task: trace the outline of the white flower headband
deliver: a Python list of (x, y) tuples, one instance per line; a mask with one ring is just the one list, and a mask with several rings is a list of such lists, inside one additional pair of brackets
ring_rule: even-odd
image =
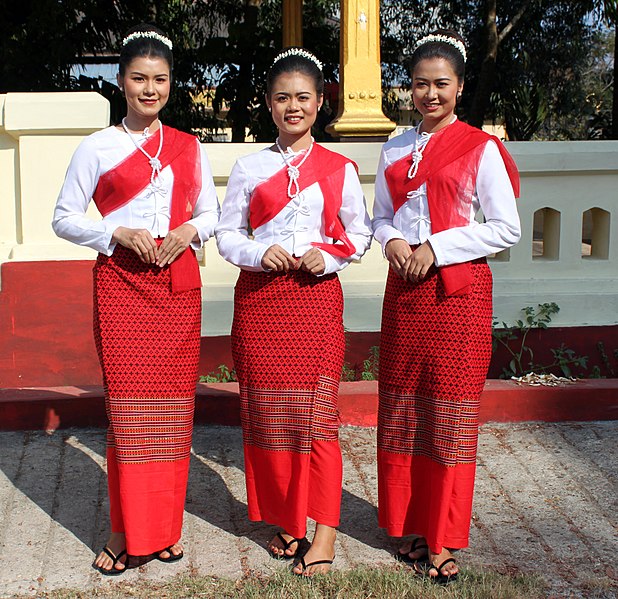
[(466, 50), (464, 45), (461, 41), (454, 38), (450, 36), (441, 34), (431, 34), (424, 37), (417, 41), (414, 47), (414, 52), (421, 46), (427, 43), (436, 42), (441, 42), (449, 44), (453, 46), (460, 52), (463, 57), (464, 62), (466, 62), (467, 58)]
[(287, 57), (292, 56), (299, 56), (307, 59), (313, 62), (321, 71), (322, 69), (322, 63), (310, 52), (304, 49), (300, 48), (292, 48), (280, 53), (274, 60), (271, 66), (275, 64), (279, 61)]
[(134, 40), (141, 38), (150, 38), (159, 41), (165, 45), (172, 51), (173, 45), (170, 39), (156, 32), (152, 31), (138, 31), (131, 34), (124, 38), (122, 42), (122, 46), (124, 46), (128, 43)]

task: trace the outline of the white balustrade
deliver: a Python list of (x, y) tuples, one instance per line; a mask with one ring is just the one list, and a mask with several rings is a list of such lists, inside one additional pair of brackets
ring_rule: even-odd
[[(494, 273), (494, 313), (498, 319), (510, 322), (518, 318), (521, 307), (555, 301), (562, 309), (552, 322), (554, 326), (618, 325), (618, 141), (592, 141), (588, 142), (513, 142), (506, 145), (518, 164), (522, 179), (522, 196), (519, 202), (523, 237), (518, 245), (489, 259)], [(95, 93), (47, 94), (0, 94), (0, 261), (93, 259), (94, 252), (55, 238), (50, 226), (54, 204), (71, 155), (83, 136), (104, 126), (109, 120), (107, 102)], [(379, 331), (381, 301), (387, 267), (379, 246), (375, 243), (360, 264), (353, 264), (340, 275), (346, 295), (345, 324), (350, 331)], [(237, 269), (221, 260), (212, 239), (201, 252), (204, 306), (203, 332), (206, 336), (228, 334), (231, 320), (231, 301)], [(369, 208), (373, 201), (373, 185), (381, 145), (377, 143), (334, 143), (325, 145), (353, 159), (358, 165)], [(237, 157), (259, 149), (265, 144), (220, 144), (206, 144), (220, 200), (224, 199), (227, 177)], [(89, 213), (96, 218), (94, 205)]]

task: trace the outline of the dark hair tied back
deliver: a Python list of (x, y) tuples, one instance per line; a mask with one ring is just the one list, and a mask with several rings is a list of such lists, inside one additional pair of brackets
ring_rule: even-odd
[[(153, 25), (142, 23), (128, 30), (123, 38), (119, 61), (119, 73), (123, 77), (129, 64), (136, 58), (141, 57), (160, 58), (164, 60), (169, 64), (170, 76), (173, 68), (173, 56), (172, 51), (168, 44), (163, 41), (168, 39), (162, 30)], [(156, 34), (156, 36), (138, 36), (133, 34), (144, 33), (149, 32)], [(123, 41), (130, 37), (126, 43)]]
[[(461, 84), (465, 76), (465, 42), (462, 36), (451, 30), (439, 29), (432, 32), (427, 36), (428, 40), (423, 43), (424, 38), (419, 41), (423, 42), (417, 46), (408, 62), (408, 68), (412, 74), (415, 68), (421, 60), (440, 58), (448, 61)], [(435, 40), (431, 40), (431, 36), (444, 36), (452, 39), (454, 43), (447, 41)]]
[(275, 81), (281, 74), (297, 72), (301, 73), (313, 79), (316, 91), (318, 95), (323, 95), (324, 89), (324, 79), (320, 62), (311, 52), (299, 47), (289, 47), (284, 49), (278, 54), (268, 72), (266, 82), (266, 91), (269, 96), (272, 92), (272, 88)]

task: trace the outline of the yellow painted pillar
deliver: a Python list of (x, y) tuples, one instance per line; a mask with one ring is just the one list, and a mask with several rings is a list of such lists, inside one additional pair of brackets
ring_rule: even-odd
[(283, 47), (294, 46), (303, 46), (302, 20), (303, 0), (283, 0), (282, 13), (283, 35)]
[(325, 128), (330, 135), (350, 141), (384, 140), (397, 126), (382, 113), (380, 46), (379, 0), (341, 0), (339, 109), (337, 117)]

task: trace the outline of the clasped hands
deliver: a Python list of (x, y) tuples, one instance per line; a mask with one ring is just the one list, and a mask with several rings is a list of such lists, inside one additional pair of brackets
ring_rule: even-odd
[(395, 272), (405, 280), (416, 282), (424, 279), (429, 269), (435, 262), (435, 255), (429, 242), (427, 240), (415, 250), (411, 248), (407, 241), (400, 239), (392, 239), (386, 244), (385, 253), (387, 259)]
[(159, 246), (148, 230), (144, 229), (133, 229), (125, 227), (118, 227), (114, 232), (112, 240), (133, 251), (137, 254), (141, 261), (147, 264), (155, 264), (160, 267), (170, 264), (187, 248), (194, 239), (198, 239), (196, 228), (189, 223), (185, 223), (169, 232)]
[(315, 275), (322, 275), (326, 268), (324, 258), (321, 253), (316, 247), (309, 250), (300, 258), (295, 258), (283, 248), (276, 243), (268, 248), (262, 258), (261, 265), (265, 270), (279, 272), (287, 272), (291, 270), (303, 270)]

